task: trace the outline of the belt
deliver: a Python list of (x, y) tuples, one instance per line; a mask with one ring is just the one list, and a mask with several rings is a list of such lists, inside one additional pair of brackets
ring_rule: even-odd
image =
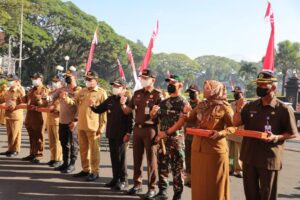
[(142, 128), (155, 128), (156, 126), (156, 124), (135, 124), (135, 127)]

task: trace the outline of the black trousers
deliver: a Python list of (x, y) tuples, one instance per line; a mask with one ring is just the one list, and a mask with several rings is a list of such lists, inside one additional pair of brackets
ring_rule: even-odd
[(276, 200), (277, 198), (277, 188), (278, 176), (278, 172), (277, 170), (273, 170), (261, 169), (248, 164), (243, 163), (243, 179), (245, 195), (247, 200)]
[(76, 132), (72, 132), (69, 127), (69, 124), (61, 124), (60, 122), (59, 127), (59, 138), (61, 143), (63, 156), (63, 165), (67, 165), (66, 166), (70, 165), (74, 165), (77, 159), (78, 155), (79, 147), (77, 134)]
[(128, 177), (127, 171), (126, 152), (126, 143), (123, 142), (123, 139), (109, 139), (109, 144), (111, 161), (112, 165), (113, 179), (113, 181), (116, 181), (127, 182), (127, 175)]

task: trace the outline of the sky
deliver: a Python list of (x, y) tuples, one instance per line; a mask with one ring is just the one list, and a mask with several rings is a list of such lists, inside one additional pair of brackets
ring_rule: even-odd
[[(193, 59), (199, 56), (210, 55), (225, 56), (236, 60), (259, 61), (265, 54), (270, 34), (270, 24), (263, 20), (267, 5), (267, 0), (126, 0), (70, 0), (85, 12), (94, 16), (100, 21), (104, 21), (108, 24), (119, 34), (135, 42), (140, 39), (146, 47), (147, 46), (157, 19), (158, 19), (160, 24), (158, 36), (155, 43), (154, 49), (154, 53), (183, 53)], [(285, 40), (289, 40), (293, 42), (300, 42), (300, 0), (271, 0), (275, 18), (275, 43)]]

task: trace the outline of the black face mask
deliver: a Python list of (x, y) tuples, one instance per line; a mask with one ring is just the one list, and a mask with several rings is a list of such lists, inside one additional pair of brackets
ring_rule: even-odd
[(197, 97), (195, 92), (189, 92), (189, 96), (191, 100), (195, 100)]
[(234, 99), (237, 100), (239, 100), (241, 97), (240, 93), (235, 93), (234, 95)]
[(262, 97), (266, 97), (264, 96), (268, 95), (268, 90), (270, 89), (266, 88), (257, 87), (256, 91), (257, 95), (257, 96)]
[(66, 77), (65, 80), (66, 83), (69, 84), (72, 82), (72, 78), (70, 77)]
[(169, 84), (167, 88), (168, 93), (171, 94), (176, 92), (176, 86), (172, 84)]

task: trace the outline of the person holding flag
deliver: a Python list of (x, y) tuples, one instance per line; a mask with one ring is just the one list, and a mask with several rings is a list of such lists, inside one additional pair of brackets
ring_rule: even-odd
[(157, 120), (150, 120), (150, 111), (154, 105), (158, 105), (161, 100), (161, 94), (159, 90), (154, 89), (154, 84), (156, 76), (154, 72), (149, 69), (145, 69), (141, 75), (141, 83), (143, 87), (142, 89), (135, 91), (135, 92), (127, 107), (126, 103), (127, 99), (125, 96), (121, 96), (120, 102), (122, 106), (122, 109), (125, 114), (129, 114), (133, 111), (135, 111), (135, 124), (133, 132), (133, 148), (134, 170), (134, 185), (128, 192), (129, 195), (133, 195), (142, 192), (142, 174), (143, 168), (142, 163), (145, 149), (146, 153), (148, 168), (147, 167), (148, 174), (148, 191), (144, 198), (151, 199), (155, 196), (156, 192), (155, 193), (157, 178), (157, 144), (153, 141), (157, 133)]

